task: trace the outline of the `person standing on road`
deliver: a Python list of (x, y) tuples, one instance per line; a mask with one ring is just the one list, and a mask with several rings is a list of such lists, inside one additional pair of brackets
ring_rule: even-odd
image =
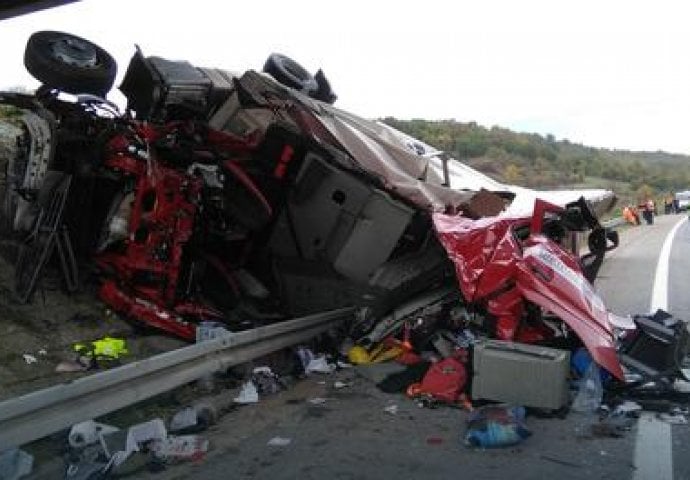
[(622, 215), (625, 221), (633, 225), (639, 225), (640, 223), (639, 216), (634, 208), (632, 204), (628, 204), (628, 205), (624, 207), (622, 211)]
[(654, 218), (654, 214), (655, 206), (654, 201), (650, 198), (648, 198), (645, 203), (644, 206), (643, 216), (645, 220), (647, 225), (653, 224)]

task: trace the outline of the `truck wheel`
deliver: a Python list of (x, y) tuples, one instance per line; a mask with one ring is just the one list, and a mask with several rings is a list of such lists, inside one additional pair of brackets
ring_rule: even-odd
[(271, 75), (280, 83), (297, 90), (309, 94), (317, 91), (319, 87), (317, 82), (313, 76), (303, 67), (298, 63), (285, 55), (274, 53), (269, 56), (264, 65), (263, 71)]
[(37, 79), (49, 87), (69, 93), (89, 93), (104, 97), (113, 85), (117, 70), (116, 62), (110, 54), (95, 44), (80, 37), (66, 33), (54, 31), (40, 31), (31, 35), (25, 48), (24, 63), (28, 71)]

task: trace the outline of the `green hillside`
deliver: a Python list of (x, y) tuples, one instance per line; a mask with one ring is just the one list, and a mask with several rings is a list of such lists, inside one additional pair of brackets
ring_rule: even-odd
[(556, 140), (553, 135), (542, 136), (537, 134), (518, 133), (499, 127), (485, 128), (473, 122), (462, 123), (451, 120), (433, 121), (417, 119), (403, 121), (388, 116), (381, 121), (448, 153), (452, 156), (502, 182), (536, 188), (606, 188), (615, 191), (623, 202), (637, 202), (648, 196), (661, 197), (669, 192), (690, 189), (690, 156), (661, 152), (638, 152), (595, 148), (572, 143), (567, 140)]

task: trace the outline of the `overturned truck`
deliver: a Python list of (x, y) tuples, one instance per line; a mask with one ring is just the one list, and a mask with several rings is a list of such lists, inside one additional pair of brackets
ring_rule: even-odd
[[(290, 58), (272, 54), (261, 72), (231, 73), (134, 53), (120, 87), (128, 101), (125, 113), (104, 98), (112, 86), (117, 68), (110, 54), (92, 43), (68, 33), (37, 31), (28, 41), (24, 61), (28, 70), (44, 85), (33, 94), (1, 93), (0, 103), (16, 110), (22, 131), (6, 167), (3, 206), (5, 231), (19, 243), (15, 266), (15, 294), (20, 301), (29, 302), (46, 268), (59, 268), (68, 291), (91, 279), (98, 283), (98, 296), (111, 309), (132, 320), (193, 341), (198, 323), (217, 320), (235, 331), (342, 306), (357, 305), (360, 310), (348, 333), (365, 348), (404, 331), (421, 348), (435, 326), (476, 329), (489, 337), (518, 342), (587, 347), (594, 361), (623, 381), (617, 330), (635, 328), (631, 321), (609, 313), (591, 285), (607, 250), (616, 247), (617, 235), (601, 227), (596, 215), (613, 204), (611, 192), (541, 194), (497, 183), (433, 149), (381, 123), (367, 121), (333, 106), (336, 96), (322, 71), (313, 76)], [(581, 257), (578, 239), (586, 232), (589, 253)], [(681, 334), (671, 333), (676, 345)]]

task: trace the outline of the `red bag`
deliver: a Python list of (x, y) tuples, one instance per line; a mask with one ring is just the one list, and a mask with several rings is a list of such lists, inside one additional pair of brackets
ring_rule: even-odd
[(449, 403), (456, 403), (466, 384), (467, 376), (464, 365), (457, 358), (449, 357), (436, 363), (431, 366), (423, 378), (422, 382), (411, 385), (408, 389), (408, 395), (412, 396), (425, 395), (429, 395), (437, 400)]

